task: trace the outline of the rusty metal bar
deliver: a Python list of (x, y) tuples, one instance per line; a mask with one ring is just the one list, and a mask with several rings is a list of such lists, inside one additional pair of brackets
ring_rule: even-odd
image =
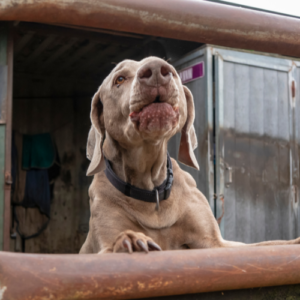
[(0, 252), (0, 293), (3, 300), (50, 299), (129, 299), (205, 292), (294, 284), (300, 284), (300, 245), (290, 246), (246, 247), (245, 248), (169, 251), (150, 253), (121, 254), (85, 255), (48, 255), (20, 254), (5, 252)]
[(71, 25), (94, 28), (98, 28), (158, 36), (213, 44), (244, 49), (249, 49), (292, 56), (300, 57), (300, 19), (215, 3), (203, 1), (185, 0), (153, 0), (149, 1), (131, 0), (103, 0), (99, 1), (83, 0), (67, 0), (63, 1), (55, 0), (39, 0), (27, 1), (1, 0), (0, 5), (0, 20), (12, 20)]

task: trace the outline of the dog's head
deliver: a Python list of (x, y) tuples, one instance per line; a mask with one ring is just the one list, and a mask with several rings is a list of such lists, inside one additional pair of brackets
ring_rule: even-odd
[(92, 127), (89, 134), (87, 148), (87, 156), (91, 161), (86, 175), (93, 175), (104, 168), (102, 149), (105, 133), (118, 143), (124, 148), (141, 147), (146, 143), (157, 144), (164, 140), (168, 140), (179, 131), (181, 132), (181, 139), (178, 159), (183, 163), (192, 167), (199, 169), (193, 150), (197, 147), (197, 140), (193, 124), (194, 120), (194, 108), (193, 97), (188, 88), (182, 85), (180, 78), (175, 69), (165, 61), (156, 57), (149, 57), (139, 62), (130, 60), (126, 60), (118, 64), (106, 78), (92, 99), (91, 115)]

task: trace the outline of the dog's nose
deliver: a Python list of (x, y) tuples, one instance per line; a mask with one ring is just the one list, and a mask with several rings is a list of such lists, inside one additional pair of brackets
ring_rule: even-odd
[(170, 66), (166, 63), (162, 61), (151, 61), (142, 66), (138, 72), (137, 77), (140, 83), (143, 84), (150, 86), (164, 86), (168, 85), (171, 79), (172, 75), (172, 70)]

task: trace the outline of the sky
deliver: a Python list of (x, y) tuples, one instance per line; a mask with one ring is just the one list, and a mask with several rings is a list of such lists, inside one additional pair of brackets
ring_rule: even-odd
[(235, 3), (248, 6), (255, 7), (262, 9), (268, 10), (281, 13), (300, 17), (300, 0), (230, 0), (226, 1), (222, 0), (220, 1)]

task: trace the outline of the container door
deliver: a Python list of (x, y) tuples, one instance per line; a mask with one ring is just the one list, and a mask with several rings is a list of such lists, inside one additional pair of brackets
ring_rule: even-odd
[[(299, 148), (299, 132), (298, 136), (298, 152), (295, 147), (296, 127), (295, 119), (296, 114), (292, 88), (293, 77), (300, 74), (296, 72), (293, 62), (289, 60), (248, 53), (214, 48), (213, 53), (215, 62), (216, 96), (215, 110), (216, 146), (216, 216), (220, 221), (221, 232), (224, 238), (228, 240), (239, 241), (248, 243), (279, 239), (291, 239), (297, 237), (298, 199), (299, 176), (294, 174), (299, 174), (298, 154)], [(294, 85), (300, 84), (299, 80)]]
[(9, 27), (5, 22), (0, 25), (0, 250), (9, 250), (10, 234), (9, 230), (10, 224), (10, 197), (12, 180), (11, 175), (11, 154), (12, 112), (12, 66), (13, 60), (12, 37)]
[[(213, 126), (212, 113), (212, 58), (211, 53), (207, 51), (207, 48), (202, 48), (191, 53), (176, 62), (175, 66), (179, 74), (184, 85), (186, 85), (191, 91), (194, 97), (195, 111), (195, 119), (194, 124), (196, 133), (198, 140), (198, 148), (195, 149), (195, 155), (200, 167), (200, 171), (191, 168), (179, 163), (181, 168), (191, 174), (197, 183), (197, 186), (207, 198), (212, 209), (214, 212), (214, 197), (213, 199), (214, 189), (213, 160), (213, 149), (211, 148), (212, 142), (212, 130)], [(168, 149), (171, 156), (172, 157), (177, 159), (180, 142), (180, 134), (178, 134), (169, 141)]]

